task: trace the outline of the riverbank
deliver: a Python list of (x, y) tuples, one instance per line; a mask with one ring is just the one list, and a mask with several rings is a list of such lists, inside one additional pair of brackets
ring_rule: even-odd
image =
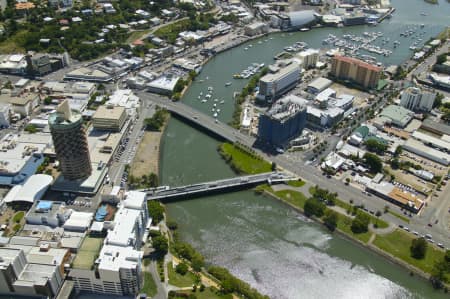
[[(408, 271), (412, 275), (416, 275), (425, 281), (430, 281), (430, 274), (399, 258), (390, 253), (383, 250), (375, 245), (373, 244), (377, 237), (383, 237), (384, 234), (379, 234), (374, 231), (370, 231), (370, 236), (368, 239), (365, 237), (359, 239), (341, 228), (338, 224), (334, 232), (346, 240), (351, 242), (355, 245), (366, 250), (368, 250), (389, 261), (390, 262), (402, 267)], [(277, 195), (270, 187), (264, 186), (260, 186), (255, 189), (255, 192), (262, 192), (263, 194), (280, 202), (299, 213), (306, 216), (305, 212), (303, 208), (286, 200), (280, 196)], [(320, 224), (327, 226), (323, 219), (311, 215), (309, 218)], [(450, 288), (450, 284), (444, 284), (444, 291)], [(341, 216), (348, 217), (341, 213)], [(429, 248), (428, 250), (433, 250)]]
[[(138, 180), (145, 181), (141, 178), (148, 178), (151, 174), (159, 176), (160, 172), (160, 165), (161, 145), (166, 128), (170, 119), (170, 114), (166, 113), (162, 124), (157, 130), (144, 130), (143, 135), (131, 164), (130, 171), (130, 178), (134, 178), (134, 180)], [(144, 121), (144, 126), (146, 125)]]

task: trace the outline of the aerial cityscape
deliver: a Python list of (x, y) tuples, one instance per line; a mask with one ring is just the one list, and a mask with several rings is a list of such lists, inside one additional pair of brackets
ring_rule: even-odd
[(146, 1), (0, 0), (0, 298), (86, 299), (91, 298), (221, 299), (374, 298), (449, 298), (450, 283), (450, 0), (293, 0), (287, 1), (213, 0)]

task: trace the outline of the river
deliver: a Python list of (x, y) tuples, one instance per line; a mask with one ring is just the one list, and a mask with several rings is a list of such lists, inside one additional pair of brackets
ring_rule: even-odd
[[(279, 202), (267, 197), (255, 195), (251, 190), (167, 204), (169, 217), (178, 221), (182, 237), (204, 254), (208, 262), (226, 267), (233, 273), (272, 298), (449, 298), (442, 293), (435, 292), (427, 282), (415, 277), (410, 277), (407, 271), (368, 251), (338, 236), (331, 234), (316, 223), (311, 222)], [(399, 33), (404, 31), (408, 25), (425, 24), (423, 41), (441, 31), (450, 21), (450, 4), (444, 1), (438, 6), (429, 5), (420, 0), (396, 0), (391, 3), (397, 10), (393, 18), (375, 27), (326, 28), (290, 34), (275, 34), (261, 40), (261, 44), (256, 40), (216, 56), (204, 68), (201, 74), (185, 95), (182, 101), (204, 112), (211, 113), (212, 103), (201, 103), (197, 98), (200, 92), (205, 93), (208, 86), (214, 87), (214, 96), (224, 101), (219, 118), (222, 122), (230, 120), (233, 109), (231, 95), (245, 84), (245, 80), (234, 80), (230, 77), (254, 62), (273, 63), (273, 56), (286, 46), (300, 40), (306, 42), (312, 47), (321, 47), (321, 41), (330, 33), (340, 36), (346, 33), (361, 34), (365, 31), (382, 31), (384, 36), (401, 43), (391, 56), (380, 59), (385, 65), (401, 63), (410, 56), (410, 39), (399, 37)], [(164, 134), (161, 155), (161, 183), (174, 186), (233, 176), (234, 174), (217, 153), (218, 141), (175, 119), (171, 119)], [(232, 86), (225, 87), (224, 82), (233, 81)], [(426, 12), (429, 16), (420, 16), (420, 12)], [(246, 52), (243, 47), (250, 47)]]

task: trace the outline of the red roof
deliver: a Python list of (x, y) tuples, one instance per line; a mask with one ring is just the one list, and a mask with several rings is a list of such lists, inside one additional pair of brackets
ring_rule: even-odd
[(137, 46), (140, 45), (144, 45), (144, 42), (142, 40), (138, 39), (134, 41), (133, 44), (133, 45)]
[(337, 60), (349, 63), (356, 64), (361, 67), (362, 67), (366, 68), (370, 70), (377, 71), (377, 72), (382, 70), (382, 68), (365, 62), (361, 60), (355, 58), (344, 56), (336, 55), (334, 58)]

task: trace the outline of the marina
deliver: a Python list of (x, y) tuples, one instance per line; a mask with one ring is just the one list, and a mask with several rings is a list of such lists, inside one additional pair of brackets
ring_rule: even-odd
[[(265, 65), (264, 63), (254, 63), (239, 73), (234, 74), (233, 77), (235, 79), (246, 79), (260, 71)], [(225, 84), (227, 86), (231, 85), (231, 82), (229, 82)]]

